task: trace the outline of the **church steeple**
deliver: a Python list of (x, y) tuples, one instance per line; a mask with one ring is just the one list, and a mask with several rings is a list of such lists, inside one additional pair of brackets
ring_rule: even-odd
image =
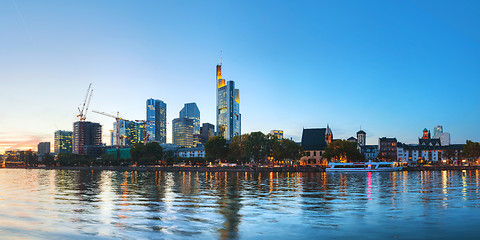
[(333, 134), (330, 128), (329, 127), (328, 123), (327, 126), (325, 134), (325, 140), (327, 144), (331, 143), (333, 138)]

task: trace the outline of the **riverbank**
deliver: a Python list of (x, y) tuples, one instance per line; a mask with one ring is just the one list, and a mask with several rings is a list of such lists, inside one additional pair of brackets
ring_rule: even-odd
[(191, 172), (324, 172), (326, 168), (316, 167), (249, 167), (245, 166), (235, 167), (177, 167), (169, 166), (165, 167), (149, 166), (139, 166), (135, 167), (125, 166), (94, 166), (88, 167), (70, 166), (68, 167), (6, 167), (9, 168), (34, 169), (45, 169), (52, 170), (50, 169), (61, 170), (98, 170), (121, 171), (155, 171), (178, 172), (186, 171)]
[[(139, 166), (135, 167), (127, 166), (92, 166), (88, 167), (78, 166), (67, 166), (65, 167), (5, 167), (8, 169), (36, 169), (59, 170), (91, 170), (124, 171), (154, 171), (177, 172), (250, 172), (325, 172), (325, 167), (250, 167), (246, 166), (232, 167), (184, 167), (162, 166), (164, 167), (156, 166)], [(480, 166), (420, 166), (418, 167), (404, 167), (401, 171), (436, 171), (451, 170), (455, 171), (470, 170), (480, 170)]]

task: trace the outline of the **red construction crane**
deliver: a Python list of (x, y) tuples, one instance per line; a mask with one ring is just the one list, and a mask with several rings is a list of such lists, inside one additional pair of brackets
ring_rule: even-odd
[(79, 117), (80, 121), (85, 121), (88, 110), (89, 105), (91, 97), (93, 92), (92, 83), (90, 83), (86, 93), (85, 98), (82, 105), (81, 104), (81, 108), (79, 107), (78, 106), (79, 114), (76, 116)]

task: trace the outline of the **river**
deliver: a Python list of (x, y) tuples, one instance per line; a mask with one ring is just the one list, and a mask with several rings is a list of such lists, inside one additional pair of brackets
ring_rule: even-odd
[(215, 172), (130, 172), (110, 171), (19, 169), (0, 169), (0, 234), (2, 239), (211, 239), (422, 239), (478, 239), (480, 219), (480, 171), (434, 171), (379, 173), (328, 173), (322, 172), (300, 173), (275, 172), (271, 173)]

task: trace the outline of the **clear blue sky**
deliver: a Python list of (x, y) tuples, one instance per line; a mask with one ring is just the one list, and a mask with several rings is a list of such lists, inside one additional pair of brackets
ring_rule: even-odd
[[(478, 95), (480, 87), (480, 1), (46, 1), (6, 0), (0, 2), (0, 103), (0, 152), (9, 147), (35, 146), (38, 141), (53, 141), (53, 132), (57, 129), (71, 130), (78, 107), (83, 100), (87, 86), (92, 81), (94, 88), (90, 109), (120, 114), (127, 119), (145, 119), (145, 102), (147, 98), (161, 99), (167, 103), (167, 122), (177, 117), (184, 103), (196, 102), (201, 112), (201, 122), (215, 123), (215, 67), (223, 50), (223, 77), (235, 81), (240, 93), (243, 132), (283, 129), (287, 137), (299, 140), (303, 128), (332, 126), (335, 138), (348, 138), (362, 127), (367, 133), (367, 144), (375, 144), (380, 136), (396, 137), (402, 142), (415, 143), (426, 125), (429, 129), (438, 124), (443, 125), (445, 131), (450, 132), (454, 143), (461, 143), (468, 139), (480, 141), (480, 99)], [(114, 120), (89, 112), (87, 120), (103, 123), (105, 137)], [(171, 141), (171, 126), (166, 133)]]

